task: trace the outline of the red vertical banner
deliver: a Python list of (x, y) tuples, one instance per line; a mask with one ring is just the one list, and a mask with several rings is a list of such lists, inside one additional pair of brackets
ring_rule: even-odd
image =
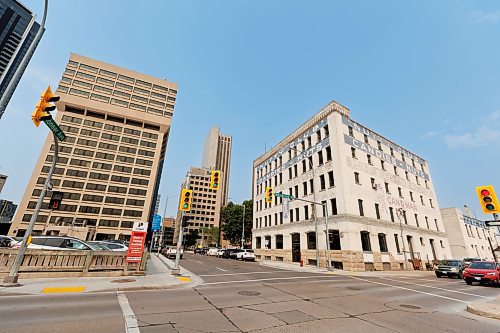
[(146, 222), (134, 222), (134, 226), (132, 232), (129, 244), (129, 247), (126, 260), (129, 262), (139, 262), (141, 261), (144, 248), (144, 245), (147, 233), (147, 229), (148, 223)]

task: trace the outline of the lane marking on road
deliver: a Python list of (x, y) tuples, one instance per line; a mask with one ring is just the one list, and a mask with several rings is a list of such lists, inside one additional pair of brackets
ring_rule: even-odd
[(381, 279), (407, 284), (418, 286), (446, 291), (451, 292), (467, 295), (477, 297), (489, 299), (495, 299), (495, 297), (491, 297), (465, 292), (444, 288), (438, 287), (422, 284), (408, 282), (404, 281), (400, 281), (382, 277), (378, 277)]
[(84, 292), (86, 288), (85, 286), (73, 286), (71, 287), (49, 287), (45, 288), (40, 292), (45, 293), (75, 293)]
[(217, 269), (222, 271), (227, 272), (227, 270), (217, 267), (216, 266)]
[(140, 333), (139, 327), (136, 316), (131, 308), (127, 298), (124, 292), (122, 291), (117, 291), (117, 295), (120, 307), (121, 307), (122, 313), (125, 320), (125, 332), (128, 333)]
[(305, 279), (317, 278), (315, 279), (321, 278), (327, 280), (334, 280), (332, 276), (297, 276), (299, 277), (295, 277), (273, 278), (254, 279), (244, 280), (234, 280), (230, 281), (210, 282), (201, 284), (201, 286), (209, 285), (230, 284), (239, 283), (258, 282), (263, 281), (284, 280)]
[(364, 281), (370, 283), (377, 284), (394, 288), (399, 289), (405, 290), (413, 292), (427, 295), (436, 297), (450, 300), (458, 302), (463, 303), (469, 304), (470, 302), (457, 299), (449, 297), (431, 293), (417, 290), (400, 286), (393, 285), (385, 283), (373, 281), (352, 276), (349, 276), (350, 278), (355, 279), (362, 281)]
[(204, 264), (204, 263), (200, 261), (194, 260), (196, 262), (200, 264)]
[(235, 273), (218, 274), (214, 274), (198, 275), (201, 277), (206, 277), (221, 276), (240, 275), (260, 274), (282, 273), (296, 273), (292, 271), (265, 271), (267, 272), (260, 271), (256, 271), (258, 272), (253, 272)]

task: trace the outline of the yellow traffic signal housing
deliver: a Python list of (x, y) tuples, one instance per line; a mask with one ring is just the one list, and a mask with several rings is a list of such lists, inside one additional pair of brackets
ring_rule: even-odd
[(500, 213), (500, 205), (498, 199), (495, 194), (493, 186), (489, 185), (485, 185), (487, 186), (482, 186), (476, 187), (476, 192), (478, 196), (483, 212), (487, 214)]
[(179, 208), (180, 211), (190, 211), (191, 207), (191, 206), (193, 191), (191, 190), (186, 189), (182, 189), (181, 194)]
[(220, 186), (221, 172), (222, 171), (216, 170), (212, 170), (211, 173), (210, 189), (218, 190)]
[(60, 99), (60, 96), (54, 95), (51, 90), (50, 85), (44, 92), (41, 96), (41, 100), (37, 104), (36, 108), (32, 114), (32, 120), (36, 127), (39, 127), (40, 123), (44, 120), (51, 119), (52, 115), (48, 112), (56, 110), (56, 106), (52, 104)]
[(265, 192), (265, 201), (268, 203), (272, 203), (274, 194), (273, 193), (273, 188), (271, 187), (266, 187)]

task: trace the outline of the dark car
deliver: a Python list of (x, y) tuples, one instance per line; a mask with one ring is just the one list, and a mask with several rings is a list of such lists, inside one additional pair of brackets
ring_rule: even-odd
[(222, 254), (219, 256), (222, 258), (229, 259), (230, 257), (231, 250), (229, 249), (224, 249), (226, 250), (222, 250)]
[(204, 247), (202, 248), (195, 248), (194, 253), (197, 254), (204, 254), (202, 255), (206, 254), (206, 253), (208, 249)]
[(461, 272), (464, 265), (463, 261), (459, 260), (441, 260), (438, 266), (435, 270), (435, 275), (439, 278), (443, 276), (454, 277), (461, 278)]

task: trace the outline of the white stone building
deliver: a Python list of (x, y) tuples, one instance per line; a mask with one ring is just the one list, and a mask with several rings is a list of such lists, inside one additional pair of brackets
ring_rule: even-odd
[[(452, 258), (429, 171), (428, 163), (422, 158), (351, 119), (349, 109), (333, 101), (272, 148), (255, 160), (253, 166), (253, 194), (254, 206), (253, 245), (258, 259), (292, 262), (303, 260), (304, 264), (317, 264), (327, 266), (325, 215), (321, 206), (298, 200), (289, 201), (275, 197), (270, 205), (265, 202), (265, 187), (271, 186), (275, 193), (282, 192), (304, 200), (325, 203), (328, 211), (329, 249), (330, 262), (333, 267), (356, 271), (373, 270), (393, 270), (405, 268), (405, 257), (419, 260), (424, 269), (434, 260)], [(317, 238), (315, 231), (315, 220), (318, 228)], [(408, 262), (407, 268), (413, 269), (412, 263)]]
[(478, 258), (490, 260), (494, 260), (492, 252), (491, 245), (495, 250), (498, 246), (495, 236), (495, 230), (486, 226), (484, 222), (475, 218), (468, 216), (468, 214), (462, 212), (457, 208), (442, 208), (441, 213), (442, 219), (446, 229), (450, 248), (453, 258), (461, 260), (465, 258)]

